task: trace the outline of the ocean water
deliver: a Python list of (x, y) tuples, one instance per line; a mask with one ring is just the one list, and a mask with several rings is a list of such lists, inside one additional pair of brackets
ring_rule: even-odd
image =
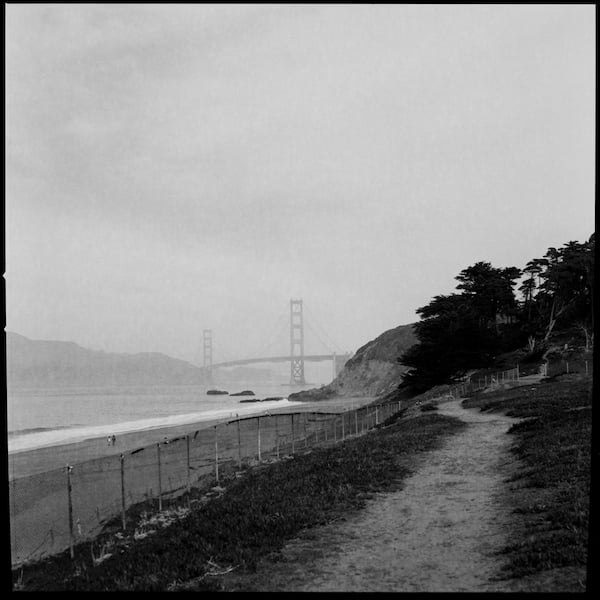
[[(286, 399), (290, 393), (315, 387), (315, 384), (291, 387), (279, 384), (221, 384), (215, 387), (227, 390), (230, 394), (249, 389), (255, 392), (255, 396), (206, 395), (209, 387), (196, 385), (180, 386), (157, 386), (68, 388), (48, 389), (31, 388), (9, 389), (7, 395), (7, 437), (9, 453), (135, 431), (253, 414), (276, 408), (290, 407), (299, 404)], [(248, 399), (263, 399), (281, 396), (284, 400), (255, 403), (239, 402)]]

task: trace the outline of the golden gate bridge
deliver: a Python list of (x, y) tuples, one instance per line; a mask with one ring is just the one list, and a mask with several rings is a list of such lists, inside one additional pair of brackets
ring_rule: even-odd
[(290, 349), (289, 354), (264, 357), (248, 358), (217, 362), (213, 362), (212, 329), (203, 329), (203, 366), (208, 382), (212, 382), (214, 369), (261, 363), (275, 363), (290, 362), (290, 385), (305, 385), (305, 362), (312, 362), (331, 361), (333, 378), (337, 376), (351, 356), (351, 353), (342, 353), (330, 352), (322, 354), (306, 354), (304, 346), (305, 339), (304, 332), (304, 315), (302, 299), (291, 299), (289, 324), (290, 330)]

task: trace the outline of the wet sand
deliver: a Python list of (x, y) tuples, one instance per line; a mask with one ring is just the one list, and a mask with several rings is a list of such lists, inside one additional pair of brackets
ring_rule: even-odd
[(507, 583), (495, 580), (502, 560), (495, 554), (505, 543), (512, 512), (501, 501), (503, 482), (515, 465), (509, 454), (510, 438), (505, 433), (516, 420), (500, 414), (486, 414), (474, 409), (462, 409), (459, 399), (438, 405), (440, 413), (455, 416), (470, 423), (467, 429), (449, 438), (442, 448), (418, 457), (415, 474), (406, 479), (400, 491), (378, 494), (365, 508), (340, 521), (308, 531), (285, 546), (278, 561), (262, 565), (257, 573), (233, 583), (235, 588), (267, 591), (338, 592), (474, 592), (507, 591)]

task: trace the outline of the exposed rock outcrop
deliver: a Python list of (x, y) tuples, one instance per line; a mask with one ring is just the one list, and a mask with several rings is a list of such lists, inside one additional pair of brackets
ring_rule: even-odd
[(416, 343), (417, 339), (412, 324), (398, 326), (385, 332), (373, 340), (362, 346), (346, 364), (341, 372), (332, 383), (321, 387), (296, 393), (290, 395), (288, 399), (296, 401), (310, 401), (330, 399), (336, 397), (361, 397), (370, 396), (374, 397), (388, 393), (397, 388), (401, 381), (406, 368), (398, 362), (398, 358), (410, 347)]

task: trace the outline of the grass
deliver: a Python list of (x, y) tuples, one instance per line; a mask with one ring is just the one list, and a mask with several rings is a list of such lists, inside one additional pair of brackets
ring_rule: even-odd
[(513, 452), (521, 464), (520, 470), (510, 483), (510, 499), (517, 517), (512, 535), (513, 541), (502, 550), (508, 560), (505, 570), (507, 577), (516, 578), (542, 574), (550, 570), (575, 568), (584, 574), (588, 556), (589, 505), (591, 478), (591, 464), (592, 384), (590, 379), (575, 379), (563, 380), (559, 377), (529, 388), (519, 388), (478, 395), (462, 402), (465, 407), (479, 407), (483, 410), (502, 411), (508, 415), (525, 419), (511, 427), (508, 433), (516, 437)]
[(436, 414), (426, 414), (402, 421), (392, 417), (367, 435), (279, 462), (246, 471), (241, 477), (231, 480), (225, 491), (151, 534), (112, 548), (102, 547), (102, 560), (98, 560), (99, 553), (77, 551), (75, 561), (70, 560), (68, 553), (47, 560), (23, 572), (14, 573), (14, 580), (22, 590), (133, 591), (154, 591), (184, 589), (190, 591), (223, 591), (217, 575), (236, 569), (252, 571), (260, 559), (271, 555), (304, 529), (331, 522), (340, 516), (361, 508), (374, 492), (394, 489), (411, 473), (404, 458), (439, 447), (444, 437), (462, 429), (466, 425), (460, 420)]

